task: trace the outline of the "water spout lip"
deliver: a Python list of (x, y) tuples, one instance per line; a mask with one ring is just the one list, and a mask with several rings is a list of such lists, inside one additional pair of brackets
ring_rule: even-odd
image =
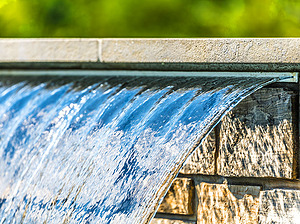
[(258, 78), (278, 78), (278, 82), (287, 82), (298, 83), (298, 72), (206, 72), (184, 71), (151, 71), (129, 70), (77, 70), (71, 69), (69, 70), (0, 70), (0, 76), (6, 75), (13, 76), (120, 76), (125, 76), (158, 77), (220, 77), (242, 77), (249, 78), (253, 77)]

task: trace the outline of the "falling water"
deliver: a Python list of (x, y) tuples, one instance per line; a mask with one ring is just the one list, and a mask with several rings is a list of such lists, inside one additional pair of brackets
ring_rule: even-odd
[(107, 77), (72, 78), (62, 77), (1, 77), (0, 91), (0, 223), (90, 223), (146, 223), (152, 218), (162, 198), (184, 162), (194, 149), (210, 131), (223, 115), (250, 93), (275, 80), (258, 78), (201, 78), (125, 77), (121, 78)]

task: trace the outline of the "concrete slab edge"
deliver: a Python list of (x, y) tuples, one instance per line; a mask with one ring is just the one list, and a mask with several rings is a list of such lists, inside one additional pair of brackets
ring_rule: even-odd
[(77, 39), (45, 39), (0, 39), (0, 62), (66, 62), (104, 62), (109, 63), (113, 62), (118, 63), (165, 63), (234, 63), (300, 63), (300, 38), (218, 38), (174, 39)]
[(280, 71), (297, 71), (300, 66), (300, 38), (227, 38), (163, 39), (75, 39), (0, 39), (0, 68), (14, 68), (34, 66), (38, 68), (45, 67), (54, 67), (67, 68), (76, 66), (87, 69), (108, 69), (112, 68), (123, 69), (174, 70), (221, 70), (225, 71), (244, 70), (255, 70), (270, 71), (280, 67)]

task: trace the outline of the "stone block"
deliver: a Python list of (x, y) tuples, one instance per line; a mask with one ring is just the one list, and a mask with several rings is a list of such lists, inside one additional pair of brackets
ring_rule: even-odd
[(0, 61), (3, 62), (95, 62), (99, 61), (99, 41), (94, 39), (2, 39), (0, 42)]
[(262, 191), (260, 195), (259, 216), (259, 223), (264, 224), (269, 224), (273, 223), (282, 224), (296, 224), (300, 223), (300, 190), (290, 190), (276, 189), (274, 190), (270, 190)]
[(196, 148), (194, 152), (192, 153), (180, 171), (181, 174), (199, 174), (214, 175), (215, 173), (215, 156), (216, 148), (215, 131), (213, 130), (207, 137), (200, 146)]
[(223, 223), (250, 223), (258, 223), (258, 206), (259, 198), (260, 186), (226, 185), (228, 184), (214, 184), (202, 183), (196, 186), (199, 203), (198, 201), (197, 222), (198, 224)]
[(157, 212), (163, 213), (176, 214), (191, 215), (194, 213), (193, 208), (194, 185), (192, 180), (188, 178), (176, 178), (173, 183), (171, 187), (167, 193)]
[(205, 38), (189, 39), (185, 39), (103, 39), (102, 52), (101, 58), (103, 62), (113, 63), (117, 62), (138, 63), (152, 62), (161, 63), (165, 62), (170, 63), (182, 62), (197, 63), (300, 63), (300, 39), (296, 38), (246, 38)]
[(264, 88), (251, 95), (245, 99), (227, 115), (222, 119), (220, 130), (220, 152), (217, 164), (218, 168), (218, 174), (225, 176), (265, 177), (289, 178), (293, 178), (294, 172), (294, 162), (295, 146), (293, 129), (292, 108), (292, 98), (293, 92), (279, 88)]
[(155, 218), (149, 223), (152, 224), (196, 224), (196, 222), (192, 221), (187, 221), (177, 220), (165, 219), (159, 218)]

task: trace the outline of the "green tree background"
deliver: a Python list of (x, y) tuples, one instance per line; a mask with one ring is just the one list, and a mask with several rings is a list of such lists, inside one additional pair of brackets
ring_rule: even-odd
[(296, 37), (300, 35), (300, 0), (294, 0), (139, 0), (16, 0), (0, 0), (0, 37), (7, 37)]

